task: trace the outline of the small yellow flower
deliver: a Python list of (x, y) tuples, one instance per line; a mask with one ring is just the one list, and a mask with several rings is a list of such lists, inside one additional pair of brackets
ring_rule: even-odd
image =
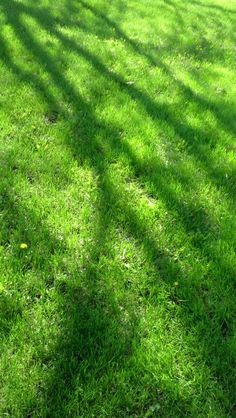
[(20, 246), (21, 249), (27, 249), (28, 247), (29, 246), (25, 243), (21, 243)]

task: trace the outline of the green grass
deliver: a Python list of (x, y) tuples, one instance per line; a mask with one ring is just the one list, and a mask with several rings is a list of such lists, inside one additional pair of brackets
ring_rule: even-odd
[(0, 417), (20, 418), (25, 417), (110, 417), (223, 418), (236, 416), (236, 336), (235, 331), (236, 301), (236, 94), (235, 71), (236, 39), (236, 4), (234, 0), (49, 0), (0, 0), (0, 353)]

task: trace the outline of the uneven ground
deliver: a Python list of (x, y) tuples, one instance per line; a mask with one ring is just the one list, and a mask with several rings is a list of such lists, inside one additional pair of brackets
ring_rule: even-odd
[(0, 0), (0, 7), (0, 248), (0, 338), (1, 344), (0, 377), (0, 416), (13, 418), (30, 417), (146, 417), (203, 417), (222, 418), (236, 416), (235, 397), (236, 338), (235, 334), (236, 294), (236, 92), (235, 73), (236, 51), (236, 2), (232, 0)]

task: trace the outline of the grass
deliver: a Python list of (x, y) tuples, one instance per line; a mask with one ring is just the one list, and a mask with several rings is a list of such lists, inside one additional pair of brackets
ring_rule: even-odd
[(13, 418), (32, 417), (150, 417), (203, 417), (220, 418), (236, 416), (235, 395), (236, 391), (235, 376), (236, 344), (235, 330), (236, 248), (236, 123), (235, 44), (236, 6), (234, 0), (116, 0), (109, 2), (102, 0), (0, 0), (0, 151), (1, 155), (0, 172), (0, 333), (1, 349), (0, 372), (0, 416)]

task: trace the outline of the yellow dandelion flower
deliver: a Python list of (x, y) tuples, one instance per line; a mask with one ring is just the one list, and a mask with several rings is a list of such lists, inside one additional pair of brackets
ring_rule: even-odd
[(27, 249), (28, 247), (29, 246), (25, 243), (21, 243), (20, 246), (21, 249)]

